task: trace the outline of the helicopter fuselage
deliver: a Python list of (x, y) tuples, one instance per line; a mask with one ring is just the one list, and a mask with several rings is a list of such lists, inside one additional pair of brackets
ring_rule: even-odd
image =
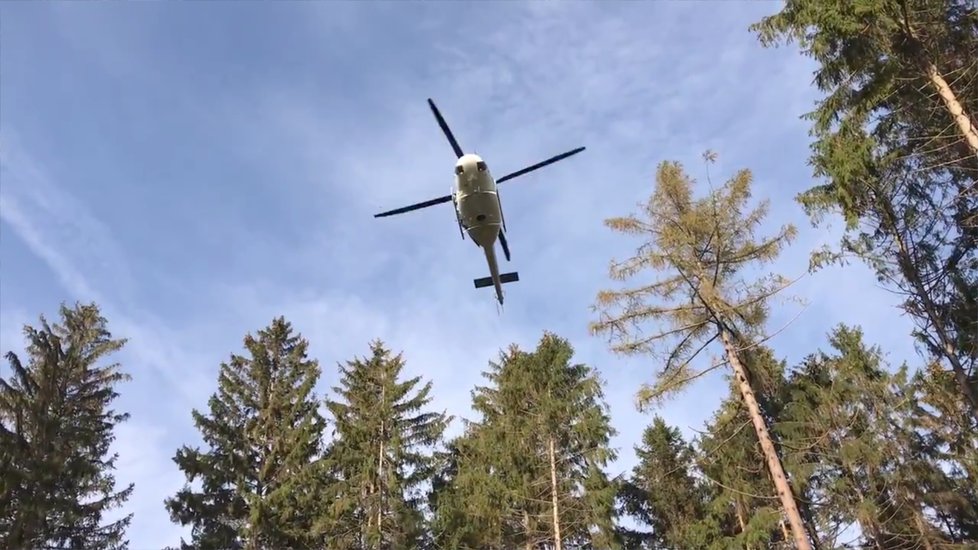
[(502, 214), (495, 182), (484, 161), (476, 155), (468, 154), (459, 159), (456, 165), (455, 185), (453, 191), (455, 205), (457, 214), (464, 230), (477, 245), (484, 248), (490, 248), (494, 246), (502, 226)]
[[(457, 160), (455, 171), (455, 184), (452, 195), (459, 223), (475, 244), (483, 249), (490, 272), (489, 280), (484, 283), (476, 281), (477, 286), (491, 283), (495, 290), (498, 303), (503, 304), (502, 283), (495, 251), (495, 245), (501, 234), (503, 217), (496, 184), (486, 164), (477, 154), (465, 154)], [(505, 277), (514, 276), (508, 273)]]

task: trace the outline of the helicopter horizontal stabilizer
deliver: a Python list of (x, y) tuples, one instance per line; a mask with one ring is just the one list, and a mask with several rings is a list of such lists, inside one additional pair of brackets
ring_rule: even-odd
[[(500, 281), (502, 284), (519, 281), (519, 277), (517, 272), (506, 273), (500, 274)], [(493, 286), (492, 277), (484, 277), (486, 278), (475, 279), (474, 282), (475, 288), (481, 288)]]

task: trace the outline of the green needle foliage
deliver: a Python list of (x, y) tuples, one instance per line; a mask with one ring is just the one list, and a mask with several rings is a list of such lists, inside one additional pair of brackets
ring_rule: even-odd
[(638, 464), (633, 468), (631, 478), (623, 485), (622, 496), (625, 512), (645, 526), (651, 527), (651, 532), (638, 534), (637, 538), (643, 545), (638, 548), (651, 548), (663, 550), (679, 550), (685, 548), (705, 548), (705, 540), (694, 532), (696, 524), (705, 514), (705, 489), (694, 476), (695, 448), (684, 440), (678, 429), (667, 425), (661, 417), (655, 416), (652, 423), (643, 433), (641, 445), (635, 448)]
[(787, 444), (786, 460), (811, 489), (809, 498), (818, 503), (814, 508), (817, 523), (827, 542), (839, 542), (842, 531), (852, 524), (858, 525), (868, 544), (882, 548), (915, 548), (913, 540), (926, 540), (933, 535), (930, 529), (923, 529), (923, 510), (909, 492), (915, 490), (901, 478), (901, 418), (907, 407), (897, 399), (897, 391), (906, 384), (906, 372), (904, 368), (892, 374), (884, 369), (880, 350), (866, 347), (859, 331), (840, 325), (830, 336), (830, 343), (838, 355), (831, 356), (822, 352), (809, 356), (792, 375), (785, 396), (787, 402), (778, 430)]
[(192, 526), (192, 541), (181, 545), (187, 549), (222, 549), (307, 548), (318, 547), (310, 532), (315, 518), (309, 506), (319, 488), (315, 482), (314, 459), (318, 456), (324, 423), (312, 390), (320, 375), (318, 363), (307, 357), (308, 342), (293, 331), (291, 324), (280, 316), (255, 336), (248, 334), (243, 340), (248, 355), (232, 354), (230, 360), (220, 366), (217, 392), (209, 399), (209, 415), (193, 410), (194, 420), (208, 449), (204, 451), (184, 445), (173, 458), (190, 483), (200, 479), (201, 487), (198, 491), (188, 485), (165, 502), (173, 521)]
[(49, 325), (42, 315), (40, 328), (25, 326), (27, 365), (12, 351), (6, 355), (13, 373), (10, 377), (0, 379), (0, 547), (19, 550), (37, 549), (112, 550), (128, 548), (125, 533), (133, 514), (127, 514), (114, 521), (104, 521), (107, 512), (125, 503), (133, 490), (133, 484), (115, 492), (114, 468), (117, 455), (109, 452), (115, 426), (128, 419), (128, 413), (117, 413), (111, 406), (117, 395), (116, 384), (129, 379), (117, 363), (99, 364), (123, 347), (126, 340), (113, 338), (97, 306), (77, 304), (72, 308), (60, 306), (61, 324)]
[(481, 415), (481, 421), (467, 423), (466, 433), (452, 443), (450, 458), (437, 483), (435, 531), (441, 548), (614, 548), (619, 544), (613, 518), (617, 486), (607, 476), (603, 468), (616, 456), (609, 443), (614, 434), (603, 398), (600, 380), (590, 367), (572, 362), (573, 350), (568, 341), (546, 332), (533, 352), (525, 352), (512, 345), (484, 375), (491, 385), (477, 388), (473, 393), (473, 409)]
[(325, 463), (331, 481), (317, 525), (317, 531), (325, 534), (329, 548), (362, 549), (385, 549), (418, 548), (427, 544), (427, 528), (424, 505), (426, 500), (422, 485), (431, 482), (437, 460), (434, 452), (451, 418), (443, 413), (425, 411), (431, 400), (432, 382), (427, 382), (420, 386), (421, 376), (403, 380), (401, 373), (405, 363), (401, 355), (392, 355), (380, 340), (370, 343), (370, 356), (349, 361), (340, 366), (341, 375), (338, 387), (333, 387), (339, 399), (326, 401), (334, 420), (334, 436)]
[(816, 224), (826, 213), (839, 212), (846, 218), (848, 230), (838, 250), (823, 250), (813, 257), (813, 268), (854, 255), (874, 268), (880, 280), (905, 296), (904, 308), (918, 324), (916, 336), (928, 354), (951, 366), (959, 392), (978, 418), (978, 306), (978, 193), (974, 184), (978, 176), (978, 62), (978, 13), (972, 0), (789, 0), (782, 11), (752, 26), (765, 46), (796, 39), (804, 52), (819, 63), (814, 82), (826, 95), (807, 116), (813, 123), (812, 165), (816, 176), (827, 180), (801, 194), (798, 198)]

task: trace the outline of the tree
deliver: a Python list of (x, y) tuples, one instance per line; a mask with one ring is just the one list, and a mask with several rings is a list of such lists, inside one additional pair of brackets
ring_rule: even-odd
[[(973, 90), (978, 72), (970, 61), (978, 44), (978, 17), (973, 3), (967, 0), (863, 0), (858, 2), (806, 0), (789, 0), (780, 12), (751, 26), (766, 46), (784, 40), (798, 40), (805, 53), (814, 57), (822, 64), (815, 83), (822, 89), (836, 87), (828, 101), (837, 111), (860, 108), (869, 111), (891, 108), (890, 101), (925, 100), (917, 109), (943, 109), (942, 121), (956, 134), (954, 142), (962, 151), (961, 160), (978, 155), (978, 128), (973, 118), (978, 102), (974, 94), (960, 94), (954, 89)], [(921, 89), (931, 89), (931, 94), (922, 94)]]
[(920, 507), (928, 510), (936, 517), (937, 525), (945, 534), (945, 540), (970, 548), (978, 543), (978, 471), (978, 420), (967, 414), (966, 404), (955, 397), (953, 375), (932, 363), (913, 375), (908, 382), (901, 386), (897, 398), (906, 405), (901, 416), (900, 441), (907, 457), (902, 466), (908, 492), (914, 496)]
[(847, 233), (838, 252), (817, 254), (812, 267), (853, 254), (875, 268), (879, 279), (907, 296), (903, 307), (917, 323), (916, 335), (928, 353), (950, 365), (961, 394), (978, 417), (978, 337), (978, 309), (974, 305), (978, 290), (978, 193), (974, 184), (978, 170), (978, 134), (973, 117), (978, 108), (978, 72), (973, 53), (978, 49), (978, 14), (971, 0), (789, 0), (782, 11), (752, 26), (765, 46), (795, 39), (820, 65), (814, 77), (817, 87), (828, 94), (807, 117), (813, 121), (812, 163), (816, 176), (828, 179), (798, 197), (816, 223), (824, 214), (839, 210), (847, 220)]
[[(773, 237), (758, 240), (754, 233), (766, 214), (767, 202), (747, 211), (752, 173), (744, 169), (703, 199), (692, 198), (693, 182), (677, 162), (663, 162), (658, 167), (655, 189), (648, 203), (643, 206), (643, 218), (634, 215), (606, 220), (606, 224), (615, 231), (645, 237), (635, 256), (621, 263), (613, 262), (610, 271), (613, 279), (625, 280), (648, 268), (667, 274), (655, 282), (627, 289), (599, 292), (595, 306), (600, 318), (591, 324), (592, 334), (609, 334), (614, 352), (629, 354), (650, 353), (659, 355), (664, 363), (654, 386), (643, 387), (639, 401), (644, 404), (679, 391), (705, 372), (695, 372), (691, 362), (709, 345), (719, 339), (747, 410), (799, 550), (810, 550), (811, 544), (751, 381), (752, 377), (740, 354), (761, 342), (770, 298), (789, 285), (783, 277), (772, 275), (748, 281), (742, 274), (746, 269), (774, 259), (795, 234), (793, 226), (785, 226)], [(648, 336), (639, 334), (644, 323), (652, 320), (667, 325)], [(711, 162), (715, 156), (708, 152), (704, 157)]]
[(63, 304), (60, 308), (61, 324), (50, 325), (41, 315), (41, 328), (25, 326), (27, 365), (13, 351), (6, 354), (12, 373), (11, 378), (0, 378), (0, 446), (4, 450), (0, 459), (0, 547), (14, 549), (52, 548), (112, 550), (129, 548), (125, 533), (133, 514), (108, 522), (104, 521), (104, 514), (126, 502), (132, 493), (133, 483), (116, 492), (113, 472), (117, 455), (110, 452), (114, 428), (130, 416), (112, 409), (112, 403), (117, 396), (116, 385), (129, 379), (117, 363), (104, 364), (105, 359), (123, 348), (126, 340), (113, 338), (96, 304), (78, 304), (70, 308)]
[(873, 549), (942, 547), (948, 541), (928, 520), (925, 513), (932, 503), (928, 494), (947, 480), (936, 460), (929, 459), (926, 449), (914, 442), (918, 437), (905, 423), (912, 415), (913, 406), (902, 396), (908, 391), (906, 366), (891, 374), (884, 367), (881, 350), (864, 344), (861, 330), (840, 325), (829, 336), (835, 355), (819, 352), (808, 356), (791, 376), (785, 394), (786, 405), (777, 430), (788, 449), (785, 459), (810, 488), (809, 500), (815, 502), (814, 515), (824, 538), (831, 542), (853, 524), (858, 524), (865, 547)]
[(190, 483), (199, 478), (202, 483), (200, 491), (187, 486), (165, 502), (173, 521), (192, 526), (192, 543), (181, 542), (183, 548), (210, 549), (307, 548), (318, 546), (311, 533), (315, 517), (308, 508), (322, 489), (317, 483), (316, 467), (324, 424), (313, 389), (320, 375), (318, 362), (307, 357), (308, 342), (293, 331), (291, 323), (279, 316), (267, 327), (243, 338), (247, 355), (232, 354), (229, 361), (220, 365), (217, 391), (209, 400), (209, 415), (193, 410), (194, 421), (209, 450), (181, 446), (173, 459)]
[(467, 422), (466, 433), (453, 442), (454, 456), (440, 480), (435, 522), (443, 547), (492, 548), (614, 548), (618, 543), (614, 521), (617, 484), (608, 479), (603, 469), (616, 455), (608, 445), (614, 433), (603, 399), (600, 380), (589, 366), (572, 363), (573, 349), (567, 340), (546, 332), (533, 352), (524, 352), (514, 345), (500, 355), (499, 362), (490, 363), (490, 369), (483, 374), (491, 384), (473, 391), (473, 409), (482, 415), (478, 422)]
[(349, 361), (340, 366), (340, 385), (333, 388), (339, 399), (326, 401), (334, 420), (334, 436), (325, 463), (334, 482), (326, 496), (316, 530), (325, 534), (331, 546), (355, 549), (417, 548), (426, 544), (428, 539), (422, 487), (434, 477), (436, 457), (431, 450), (438, 445), (451, 418), (443, 413), (425, 411), (431, 400), (431, 381), (419, 387), (421, 376), (401, 381), (401, 372), (405, 364), (401, 354), (393, 355), (380, 340), (370, 343), (370, 356)]
[(782, 531), (783, 520), (777, 493), (771, 484), (768, 468), (757, 459), (764, 453), (751, 429), (752, 421), (735, 384), (730, 395), (721, 405), (696, 441), (696, 470), (705, 482), (705, 501), (702, 516), (690, 526), (690, 531), (700, 543), (696, 547), (719, 550), (736, 549), (755, 550), (779, 548), (785, 539), (791, 540), (790, 534)]
[(704, 539), (697, 540), (692, 532), (696, 523), (705, 515), (705, 505), (706, 491), (694, 475), (696, 452), (694, 447), (684, 441), (679, 430), (666, 424), (661, 417), (655, 416), (651, 425), (644, 430), (641, 445), (635, 448), (638, 461), (622, 493), (625, 511), (641, 523), (653, 529), (643, 538), (651, 548), (662, 549), (705, 548)]

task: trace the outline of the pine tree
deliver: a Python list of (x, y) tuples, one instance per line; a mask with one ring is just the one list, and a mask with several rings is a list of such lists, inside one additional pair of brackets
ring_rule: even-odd
[(465, 434), (452, 443), (456, 453), (451, 469), (443, 475), (437, 500), (436, 523), (443, 547), (464, 548), (610, 548), (619, 545), (614, 521), (617, 486), (602, 470), (616, 455), (608, 446), (613, 433), (603, 399), (600, 381), (589, 366), (572, 363), (573, 350), (568, 341), (546, 332), (533, 352), (525, 352), (512, 345), (483, 374), (491, 384), (473, 391), (473, 409), (483, 417), (477, 422), (468, 422)]
[(815, 140), (811, 162), (817, 176), (829, 180), (798, 197), (816, 223), (826, 213), (840, 211), (846, 218), (848, 231), (838, 251), (824, 251), (814, 257), (814, 266), (851, 255), (861, 258), (875, 269), (880, 280), (905, 295), (904, 308), (919, 327), (915, 334), (929, 354), (950, 365), (960, 393), (978, 417), (978, 338), (978, 317), (974, 305), (978, 290), (978, 193), (974, 190), (978, 169), (978, 92), (978, 70), (973, 53), (978, 50), (978, 13), (972, 0), (789, 0), (782, 11), (752, 26), (765, 46), (792, 39), (819, 63), (814, 83), (827, 94), (810, 114)]
[(325, 535), (330, 546), (354, 549), (419, 548), (429, 543), (426, 522), (424, 485), (430, 483), (435, 473), (437, 457), (433, 452), (451, 419), (447, 414), (425, 411), (430, 402), (432, 385), (430, 381), (419, 387), (420, 376), (401, 381), (401, 372), (405, 364), (401, 354), (393, 355), (380, 340), (370, 343), (370, 357), (351, 360), (340, 366), (340, 385), (333, 388), (339, 399), (326, 401), (334, 418), (335, 430), (326, 461), (330, 475), (334, 480), (317, 523), (317, 530)]
[(111, 408), (117, 395), (116, 384), (129, 379), (117, 363), (103, 364), (105, 359), (123, 348), (126, 340), (113, 338), (97, 306), (77, 304), (70, 308), (63, 304), (60, 308), (61, 324), (49, 325), (42, 315), (40, 329), (25, 325), (27, 365), (13, 352), (6, 353), (12, 372), (10, 379), (0, 378), (0, 446), (3, 450), (0, 460), (0, 547), (12, 549), (59, 548), (81, 550), (128, 549), (125, 533), (133, 514), (106, 523), (104, 516), (107, 512), (125, 503), (131, 495), (133, 484), (115, 492), (114, 468), (117, 455), (109, 452), (115, 426), (129, 418), (127, 413), (120, 413)]
[(173, 458), (190, 483), (198, 479), (202, 482), (200, 491), (187, 486), (165, 502), (173, 521), (192, 526), (192, 542), (181, 542), (183, 548), (206, 549), (312, 548), (318, 546), (310, 533), (315, 518), (308, 508), (322, 489), (317, 483), (316, 468), (324, 425), (313, 390), (320, 374), (318, 362), (307, 357), (308, 344), (283, 317), (278, 317), (267, 327), (243, 338), (247, 355), (232, 354), (229, 361), (220, 365), (217, 391), (209, 400), (209, 415), (193, 410), (193, 418), (208, 448), (204, 450), (182, 446)]
[[(765, 453), (755, 434), (749, 429), (753, 422), (741, 395), (738, 381), (734, 377), (730, 382), (730, 393), (696, 442), (697, 452), (696, 463), (699, 474), (706, 483), (708, 499), (707, 514), (693, 529), (704, 547), (757, 549), (794, 548), (793, 537), (776, 504), (780, 498), (770, 483), (769, 470), (757, 459)], [(739, 354), (746, 369), (750, 386), (757, 389), (758, 405), (766, 425), (770, 427), (771, 442), (779, 457), (791, 456), (792, 442), (783, 438), (782, 429), (785, 406), (786, 363), (776, 358), (772, 350), (764, 346), (755, 346)], [(815, 550), (825, 547), (810, 509), (811, 489), (805, 476), (799, 474), (800, 465), (783, 458), (786, 470), (791, 471), (790, 486), (797, 499), (799, 514)]]
[[(795, 234), (795, 229), (787, 225), (775, 236), (758, 241), (754, 233), (766, 214), (767, 202), (747, 211), (752, 174), (744, 169), (719, 189), (700, 199), (693, 199), (693, 183), (678, 163), (664, 162), (658, 168), (655, 189), (640, 218), (634, 215), (606, 220), (606, 225), (619, 232), (644, 237), (636, 255), (625, 262), (612, 264), (611, 277), (623, 281), (648, 268), (667, 273), (662, 279), (630, 289), (600, 292), (597, 299), (598, 320), (590, 325), (593, 333), (610, 335), (614, 352), (634, 354), (662, 351), (663, 366), (655, 386), (642, 388), (639, 401), (646, 403), (678, 391), (705, 372), (695, 373), (691, 362), (711, 343), (720, 341), (749, 414), (798, 550), (813, 548), (769, 430), (754, 386), (741, 354), (761, 342), (769, 299), (789, 284), (781, 276), (770, 276), (748, 281), (741, 273), (746, 269), (774, 259)], [(668, 324), (668, 328), (646, 335), (638, 334), (647, 320)], [(711, 162), (716, 156), (708, 152), (704, 157)], [(663, 303), (648, 303), (658, 298)]]

